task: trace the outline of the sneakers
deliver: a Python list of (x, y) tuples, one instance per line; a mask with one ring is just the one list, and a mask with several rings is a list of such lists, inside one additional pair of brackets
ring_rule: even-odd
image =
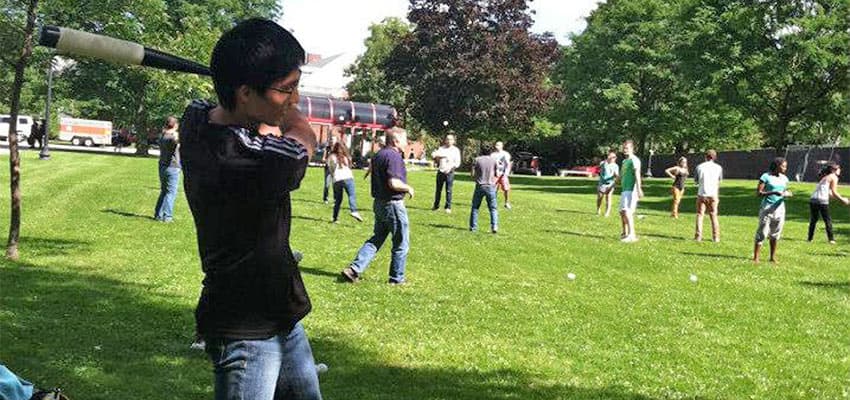
[(360, 214), (359, 212), (354, 212), (350, 213), (351, 216), (352, 217), (359, 222), (363, 222), (364, 219), (363, 218)]
[(293, 250), (292, 252), (294, 260), (295, 260), (296, 264), (300, 264), (300, 263), (303, 259), (303, 253), (299, 252), (300, 251)]
[(352, 283), (356, 283), (359, 279), (359, 274), (350, 266), (348, 266), (341, 271), (341, 277), (346, 281)]
[(205, 341), (202, 339), (196, 339), (190, 346), (191, 351), (192, 350), (197, 350), (201, 351), (205, 350)]
[(629, 235), (631, 236), (627, 236), (621, 239), (621, 242), (626, 243), (633, 243), (638, 241), (637, 237), (633, 235)]
[(493, 234), (497, 234), (499, 229), (497, 228), (499, 227), (495, 227), (491, 228), (491, 233)]
[(511, 210), (512, 208), (511, 204), (509, 203), (505, 203), (504, 206), (506, 209)]
[(388, 281), (388, 285), (395, 287), (399, 286), (403, 286), (406, 285), (406, 281), (395, 281), (391, 279), (389, 280)]
[(450, 208), (446, 208), (445, 211), (447, 214), (451, 214), (452, 210)]

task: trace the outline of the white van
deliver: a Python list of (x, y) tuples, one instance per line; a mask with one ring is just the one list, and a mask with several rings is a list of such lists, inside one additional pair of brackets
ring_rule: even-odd
[[(18, 140), (19, 143), (25, 143), (30, 134), (33, 123), (33, 119), (31, 116), (19, 115), (17, 124)], [(10, 123), (11, 119), (10, 115), (0, 115), (0, 141), (8, 141)]]

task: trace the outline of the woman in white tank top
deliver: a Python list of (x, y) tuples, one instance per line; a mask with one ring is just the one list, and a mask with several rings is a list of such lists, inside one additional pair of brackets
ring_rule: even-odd
[(333, 180), (333, 193), (334, 199), (333, 216), (332, 223), (337, 223), (342, 201), (343, 190), (348, 195), (350, 214), (356, 221), (362, 222), (364, 220), (357, 210), (355, 189), (353, 175), (351, 168), (351, 158), (345, 145), (340, 142), (336, 142), (333, 147), (327, 161), (328, 169)]
[(834, 197), (845, 205), (850, 205), (850, 200), (841, 196), (837, 191), (837, 185), (841, 170), (840, 166), (833, 162), (829, 162), (823, 169), (819, 175), (819, 181), (810, 199), (810, 221), (808, 233), (808, 241), (811, 242), (814, 237), (814, 233), (819, 217), (823, 219), (826, 226), (826, 230), (828, 239), (831, 244), (835, 244), (832, 222), (829, 212), (829, 205), (830, 199)]

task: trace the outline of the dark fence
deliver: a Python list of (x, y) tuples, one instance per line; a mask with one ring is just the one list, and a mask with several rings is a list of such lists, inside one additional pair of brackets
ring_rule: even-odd
[[(833, 161), (842, 166), (841, 182), (850, 183), (850, 147), (816, 147), (804, 148), (800, 147), (779, 152), (773, 149), (766, 149), (746, 151), (728, 151), (718, 152), (717, 162), (724, 168), (724, 177), (728, 179), (756, 179), (767, 170), (770, 163), (775, 157), (780, 156), (786, 157), (788, 164), (787, 176), (792, 180), (812, 182), (816, 181), (818, 173), (827, 162)], [(656, 155), (652, 157), (651, 172), (654, 177), (664, 177), (664, 170), (676, 163), (679, 155)], [(704, 160), (704, 153), (685, 155), (692, 173), (696, 166)]]

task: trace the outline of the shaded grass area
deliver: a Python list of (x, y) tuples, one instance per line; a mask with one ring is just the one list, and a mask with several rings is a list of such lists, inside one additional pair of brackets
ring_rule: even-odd
[[(789, 203), (789, 221), (780, 251), (780, 266), (753, 266), (749, 261), (758, 200), (752, 195), (752, 182), (725, 181), (721, 200), (723, 243), (692, 243), (693, 187), (689, 187), (681, 220), (668, 218), (667, 180), (649, 180), (638, 223), (639, 243), (620, 245), (618, 220), (595, 217), (594, 182), (588, 180), (514, 177), (514, 210), (501, 212), (500, 234), (469, 233), (467, 225), (472, 186), (467, 176), (457, 177), (454, 213), (431, 212), (434, 176), (423, 171), (409, 174), (418, 195), (409, 205), (413, 233), (407, 287), (387, 287), (388, 249), (382, 251), (358, 285), (339, 284), (336, 277), (370, 233), (372, 217), (360, 224), (349, 218), (330, 225), (331, 206), (321, 203), (321, 169), (311, 169), (294, 199), (293, 246), (306, 254), (301, 268), (315, 308), (305, 322), (318, 361), (331, 367), (320, 379), (326, 399), (637, 399), (840, 398), (850, 391), (850, 239), (848, 209), (834, 208), (840, 245), (828, 246), (821, 228), (816, 243), (805, 243), (808, 184), (791, 186), (799, 195)], [(39, 162), (34, 152), (24, 153), (24, 223), (20, 262), (0, 261), (0, 360), (23, 376), (46, 386), (59, 386), (78, 399), (210, 399), (212, 369), (202, 353), (187, 349), (193, 335), (193, 311), (201, 280), (194, 229), (183, 194), (178, 197), (175, 224), (161, 224), (149, 219), (158, 193), (156, 160), (59, 153), (49, 162)], [(360, 211), (371, 209), (367, 183), (357, 176)], [(2, 193), (0, 219), (8, 227), (8, 193)], [(696, 285), (688, 280), (690, 273), (700, 276)], [(575, 282), (565, 278), (568, 271), (577, 274)]]

